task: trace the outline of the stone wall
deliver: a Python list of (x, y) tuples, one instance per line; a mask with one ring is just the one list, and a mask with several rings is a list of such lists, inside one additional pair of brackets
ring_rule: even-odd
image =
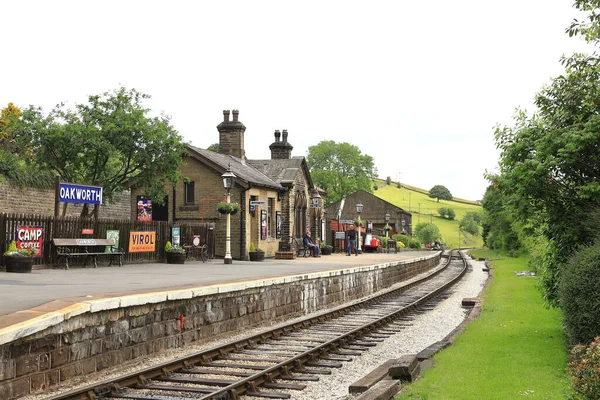
[[(289, 279), (263, 280), (261, 285), (250, 283), (226, 293), (226, 287), (206, 287), (169, 292), (163, 300), (158, 299), (160, 294), (140, 295), (87, 303), (90, 311), (68, 318), (66, 314), (62, 322), (25, 337), (0, 345), (0, 399), (10, 400), (32, 394), (82, 376), (116, 366), (128, 361), (202, 341), (208, 341), (224, 333), (257, 327), (266, 322), (270, 323), (304, 315), (366, 296), (421, 273), (438, 265), (440, 260), (439, 252), (429, 257), (374, 266), (357, 268), (350, 272), (346, 269), (305, 275)], [(186, 316), (182, 329), (178, 323), (180, 316)], [(18, 336), (32, 331), (25, 327)], [(71, 305), (68, 315), (77, 314)]]
[[(54, 204), (55, 198), (54, 189), (22, 188), (13, 184), (7, 178), (0, 178), (0, 212), (6, 213), (42, 215), (43, 216), (54, 216)], [(125, 191), (112, 203), (105, 203), (100, 206), (99, 218), (125, 219), (129, 219), (131, 214), (131, 196), (129, 191)], [(77, 205), (70, 203), (67, 206), (67, 211), (66, 216), (79, 216), (81, 212), (81, 205)], [(61, 214), (63, 204), (61, 202)]]

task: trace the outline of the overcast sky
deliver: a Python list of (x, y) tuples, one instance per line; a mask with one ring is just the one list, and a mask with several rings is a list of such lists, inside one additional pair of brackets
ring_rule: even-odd
[(495, 169), (498, 157), (493, 138), (495, 124), (509, 124), (517, 105), (531, 111), (534, 94), (563, 70), (559, 62), (561, 55), (590, 49), (579, 38), (570, 38), (564, 32), (576, 13), (570, 0), (543, 0), (317, 1), (243, 1), (15, 1), (3, 3), (0, 33), (3, 43), (0, 64), (0, 108), (11, 102), (23, 108), (31, 104), (42, 107), (46, 112), (61, 101), (71, 105), (87, 101), (87, 96), (126, 86), (153, 96), (147, 107), (171, 116), (174, 127), (193, 145), (204, 148), (219, 141), (216, 126), (221, 122), (223, 109), (238, 109), (246, 127), (245, 148), (248, 159), (269, 158), (274, 130), (287, 129), (294, 156), (307, 156), (308, 148), (324, 140), (351, 143), (373, 157), (381, 179), (386, 177), (426, 189), (441, 183), (456, 197), (481, 200), (487, 185), (483, 171)]

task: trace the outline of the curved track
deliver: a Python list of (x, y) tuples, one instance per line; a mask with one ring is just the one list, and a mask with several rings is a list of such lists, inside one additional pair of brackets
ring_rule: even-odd
[(440, 295), (461, 278), (467, 270), (467, 262), (457, 250), (446, 255), (444, 264), (425, 277), (347, 306), (338, 307), (329, 312), (201, 352), (188, 357), (167, 363), (112, 380), (103, 384), (80, 389), (50, 398), (51, 400), (90, 399), (172, 400), (203, 399), (236, 400), (245, 395), (276, 399), (290, 399), (289, 390), (302, 390), (307, 382), (318, 380), (318, 376), (329, 374), (331, 369), (342, 367), (342, 362), (349, 361), (391, 335), (399, 334), (414, 313), (425, 312)]

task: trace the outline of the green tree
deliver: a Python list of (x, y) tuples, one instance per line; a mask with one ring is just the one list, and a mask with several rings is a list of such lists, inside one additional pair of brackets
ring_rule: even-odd
[(463, 231), (475, 236), (479, 235), (480, 232), (481, 216), (480, 214), (476, 212), (471, 211), (466, 213), (464, 217), (460, 220), (459, 224), (459, 228)]
[(415, 229), (416, 235), (422, 243), (433, 243), (437, 241), (442, 242), (441, 234), (438, 228), (435, 224), (431, 223), (418, 223)]
[(391, 177), (389, 175), (386, 179), (386, 183), (387, 185), (391, 185), (392, 183)]
[(307, 163), (310, 169), (314, 184), (327, 191), (326, 204), (336, 201), (358, 190), (364, 190), (371, 193), (371, 180), (377, 176), (377, 171), (374, 164), (374, 159), (370, 156), (362, 153), (357, 146), (346, 143), (337, 143), (333, 141), (322, 141), (318, 145), (310, 146), (308, 150)]
[(444, 207), (442, 207), (438, 209), (438, 214), (439, 212), (440, 217), (444, 218), (446, 217), (448, 208)]
[(11, 122), (19, 119), (22, 113), (20, 109), (11, 102), (9, 102), (7, 106), (0, 111), (0, 143), (2, 143), (5, 147), (11, 139), (10, 128)]
[(452, 195), (448, 189), (444, 186), (440, 185), (436, 185), (430, 189), (428, 196), (431, 198), (436, 198), (438, 203), (440, 199), (445, 200), (452, 200)]
[(485, 245), (491, 249), (503, 249), (510, 253), (513, 253), (521, 248), (521, 243), (518, 232), (509, 208), (505, 207), (508, 202), (504, 193), (495, 184), (489, 186), (486, 191), (482, 203), (483, 210), (482, 223), (482, 237)]
[[(56, 172), (64, 181), (82, 184), (98, 185), (103, 187), (103, 196), (108, 200), (133, 184), (144, 187), (148, 197), (160, 203), (166, 195), (166, 187), (174, 185), (180, 178), (179, 168), (185, 148), (181, 137), (171, 125), (167, 116), (149, 117), (150, 110), (143, 107), (142, 102), (150, 97), (133, 89), (122, 88), (100, 95), (89, 96), (88, 103), (75, 105), (75, 110), (67, 109), (63, 104), (59, 105), (46, 116), (40, 108), (32, 107), (26, 108), (16, 128), (21, 137), (27, 137), (31, 140), (35, 163), (38, 168)], [(83, 207), (82, 216), (88, 215), (87, 207)]]
[[(600, 153), (600, 106), (598, 99), (600, 92), (600, 61), (596, 52), (591, 55), (577, 54), (560, 60), (565, 67), (565, 72), (540, 91), (535, 98), (538, 113), (530, 115), (520, 109), (514, 117), (514, 127), (497, 127), (495, 135), (497, 146), (501, 152), (499, 164), (500, 172), (496, 183), (504, 195), (505, 207), (510, 208), (515, 220), (528, 221), (529, 225), (539, 225), (548, 243), (541, 267), (541, 285), (544, 296), (549, 304), (557, 305), (557, 289), (564, 269), (569, 258), (577, 246), (591, 244), (598, 235), (597, 227), (600, 223), (600, 171), (597, 167)], [(581, 35), (589, 42), (597, 45), (600, 31), (599, 4), (598, 0), (576, 0), (575, 7), (587, 13), (587, 21), (574, 21), (567, 30), (570, 35)]]
[(215, 143), (211, 145), (206, 149), (210, 151), (211, 151), (219, 153), (218, 152), (220, 151), (220, 147), (219, 143)]

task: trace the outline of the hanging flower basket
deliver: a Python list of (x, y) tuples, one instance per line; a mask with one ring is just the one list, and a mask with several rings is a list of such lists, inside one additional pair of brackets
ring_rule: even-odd
[(392, 227), (386, 224), (383, 228), (383, 231), (388, 231), (392, 230)]
[(239, 205), (235, 203), (220, 202), (217, 206), (217, 211), (221, 214), (228, 214), (235, 215), (239, 210)]
[(354, 226), (359, 227), (363, 227), (365, 226), (365, 222), (363, 220), (359, 220), (357, 218), (354, 222)]

